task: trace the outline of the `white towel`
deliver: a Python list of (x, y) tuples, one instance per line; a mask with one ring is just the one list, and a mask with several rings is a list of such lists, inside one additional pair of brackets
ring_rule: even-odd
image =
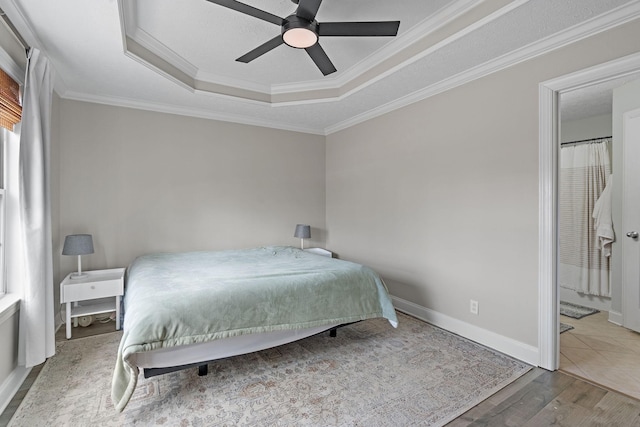
[(612, 175), (609, 175), (604, 189), (594, 206), (592, 216), (594, 219), (594, 229), (596, 230), (597, 242), (598, 247), (604, 256), (609, 257), (611, 254), (611, 244), (615, 239), (612, 221), (612, 203), (611, 199)]

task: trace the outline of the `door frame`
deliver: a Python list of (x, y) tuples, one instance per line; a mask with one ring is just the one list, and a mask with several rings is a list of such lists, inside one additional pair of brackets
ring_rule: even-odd
[(543, 82), (539, 84), (539, 227), (538, 292), (538, 335), (539, 367), (554, 371), (558, 369), (560, 348), (559, 341), (559, 304), (557, 280), (558, 245), (558, 164), (560, 147), (559, 128), (559, 98), (560, 94), (635, 73), (640, 71), (640, 52)]

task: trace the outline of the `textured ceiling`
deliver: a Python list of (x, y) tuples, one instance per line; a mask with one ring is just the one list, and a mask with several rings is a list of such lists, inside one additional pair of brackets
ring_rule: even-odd
[[(234, 60), (280, 33), (280, 27), (203, 0), (191, 1), (189, 7), (176, 8), (176, 2), (171, 0), (137, 0), (129, 19), (134, 30), (144, 33), (158, 43), (175, 52), (198, 70), (198, 74), (212, 79), (223, 78), (236, 80), (240, 84), (265, 86), (282, 85), (312, 81), (324, 78), (304, 50), (295, 49), (282, 45), (249, 64), (238, 63)], [(420, 0), (404, 0), (400, 2), (374, 2), (377, 7), (371, 7), (372, 0), (354, 0), (348, 1), (326, 0), (321, 6), (316, 17), (317, 22), (401, 20), (399, 36), (407, 33), (412, 28), (444, 7), (456, 3), (445, 0), (426, 1)], [(343, 73), (383, 47), (394, 39), (389, 37), (324, 37), (320, 42), (339, 72)], [(295, 11), (296, 5), (289, 0), (242, 0), (247, 4), (285, 18)], [(180, 22), (189, 24), (189, 34), (179, 31), (168, 31)]]
[(562, 94), (560, 98), (561, 121), (572, 121), (612, 113), (613, 95), (613, 90), (629, 82), (640, 79), (640, 73), (636, 73), (619, 78), (607, 81), (568, 92)]
[[(238, 63), (235, 59), (279, 33), (279, 27), (203, 0), (172, 1), (168, 0), (0, 0), (0, 6), (29, 43), (45, 52), (56, 70), (56, 90), (61, 97), (322, 134), (333, 132), (539, 54), (585, 36), (576, 27), (595, 31), (623, 23), (640, 15), (639, 1), (619, 0), (431, 0), (406, 0), (395, 2), (380, 0), (324, 0), (317, 15), (318, 21), (401, 20), (400, 29), (396, 38), (321, 38), (321, 44), (339, 71), (326, 77), (322, 76), (306, 53), (283, 45), (248, 64)], [(289, 0), (243, 0), (248, 4), (279, 16), (287, 16), (297, 7)]]

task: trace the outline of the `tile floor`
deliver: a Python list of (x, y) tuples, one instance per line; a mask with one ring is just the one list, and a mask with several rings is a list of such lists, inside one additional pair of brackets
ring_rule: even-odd
[(560, 334), (560, 370), (591, 382), (622, 393), (640, 400), (640, 334), (608, 322), (608, 312), (601, 312), (578, 319), (561, 316), (561, 322), (572, 325), (574, 329)]

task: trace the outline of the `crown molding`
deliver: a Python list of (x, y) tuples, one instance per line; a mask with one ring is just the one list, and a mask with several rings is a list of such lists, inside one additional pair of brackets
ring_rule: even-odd
[(504, 69), (534, 58), (634, 20), (640, 18), (640, 2), (634, 2), (619, 7), (599, 16), (586, 21), (499, 57), (405, 96), (326, 128), (324, 133), (328, 135), (417, 102)]
[(267, 120), (258, 119), (251, 117), (213, 112), (196, 108), (190, 108), (168, 104), (137, 100), (128, 98), (97, 95), (68, 91), (59, 96), (64, 99), (79, 101), (142, 110), (199, 118), (256, 126), (310, 134), (324, 135), (322, 129), (298, 126)]
[[(183, 57), (159, 41), (147, 32), (136, 26), (132, 32), (128, 34), (128, 37), (136, 41), (142, 47), (148, 50), (155, 55), (168, 62), (190, 76), (195, 78), (198, 71), (198, 68)], [(124, 27), (128, 26), (126, 23)]]
[[(132, 1), (119, 0), (119, 13), (121, 21), (121, 30), (123, 37), (125, 53), (147, 66), (151, 65), (155, 62), (141, 51), (140, 48), (147, 50), (149, 54), (156, 56), (190, 78), (194, 82), (194, 86), (198, 86), (198, 82), (207, 82), (232, 88), (236, 87), (248, 91), (269, 93), (269, 86), (257, 84), (244, 80), (229, 78), (211, 73), (206, 73), (148, 33), (139, 27), (137, 14)], [(156, 65), (156, 71), (161, 73), (170, 78), (175, 76), (175, 72), (169, 72)], [(137, 53), (129, 52), (129, 45), (132, 41), (140, 46)], [(198, 89), (190, 86), (190, 90)], [(185, 79), (179, 79), (182, 84)]]
[[(325, 98), (319, 99), (283, 101), (271, 105), (275, 107), (282, 106), (300, 105), (323, 102), (330, 102), (341, 101), (361, 90), (383, 79), (392, 75), (402, 69), (471, 33), (494, 20), (499, 18), (531, 0), (516, 0), (490, 14), (446, 38), (430, 46), (419, 53), (411, 56), (407, 59), (367, 80), (361, 84), (355, 86), (348, 91), (344, 91), (332, 97), (328, 96)], [(444, 16), (448, 16), (455, 12), (450, 8), (446, 8), (447, 12)], [(349, 80), (340, 86), (339, 90), (345, 87), (352, 80)], [(473, 7), (465, 7), (464, 12), (468, 11)], [(473, 8), (478, 4), (474, 1)], [(325, 130), (325, 132), (332, 133), (332, 131)], [(421, 34), (424, 37), (428, 34)], [(428, 19), (429, 23), (431, 23), (431, 19)], [(301, 86), (300, 91), (304, 90)], [(461, 15), (458, 12), (456, 16)], [(445, 25), (444, 22), (440, 27)]]
[[(423, 39), (480, 5), (485, 0), (459, 0), (443, 8), (389, 43), (381, 49), (336, 77), (327, 77), (319, 81), (284, 84), (266, 86), (239, 79), (230, 78), (202, 71), (143, 30), (138, 27), (136, 12), (131, 2), (118, 0), (121, 29), (125, 54), (140, 63), (182, 86), (193, 91), (198, 90), (232, 96), (242, 99), (268, 103), (272, 105), (300, 105), (340, 100), (353, 93), (366, 87), (434, 51), (423, 52), (416, 57), (405, 54)], [(529, 0), (516, 0), (490, 14), (490, 18), (484, 17), (477, 22), (436, 44), (440, 47), (452, 42), (481, 26), (519, 6)]]
[[(422, 89), (363, 113), (322, 129), (311, 127), (302, 127), (270, 120), (257, 119), (253, 117), (213, 112), (205, 110), (117, 97), (112, 97), (67, 91), (61, 79), (56, 80), (56, 89), (61, 98), (110, 105), (195, 117), (312, 134), (328, 135), (438, 94), (565, 46), (640, 18), (640, 1), (627, 4), (556, 34), (470, 69)], [(502, 8), (493, 15), (486, 16), (486, 23), (506, 13)], [(332, 98), (328, 98), (318, 102), (326, 102), (339, 100), (349, 95), (348, 93)], [(519, 0), (508, 6), (511, 10), (527, 1)], [(264, 105), (264, 102), (243, 99), (242, 102), (249, 102)], [(301, 100), (281, 104), (292, 105), (301, 103)], [(207, 93), (213, 96), (226, 96), (213, 93)], [(34, 33), (29, 30), (29, 35)]]
[[(331, 77), (318, 81), (289, 84), (271, 85), (271, 94), (293, 93), (312, 90), (339, 89), (344, 87), (376, 66), (400, 53), (441, 28), (445, 26), (453, 20), (468, 12), (485, 0), (469, 0), (465, 1), (459, 1), (443, 8), (407, 31), (364, 59), (336, 77)], [(402, 67), (410, 64), (410, 61), (404, 61), (393, 68)], [(513, 3), (519, 3), (526, 0), (519, 0)], [(368, 83), (357, 87), (365, 87)]]

